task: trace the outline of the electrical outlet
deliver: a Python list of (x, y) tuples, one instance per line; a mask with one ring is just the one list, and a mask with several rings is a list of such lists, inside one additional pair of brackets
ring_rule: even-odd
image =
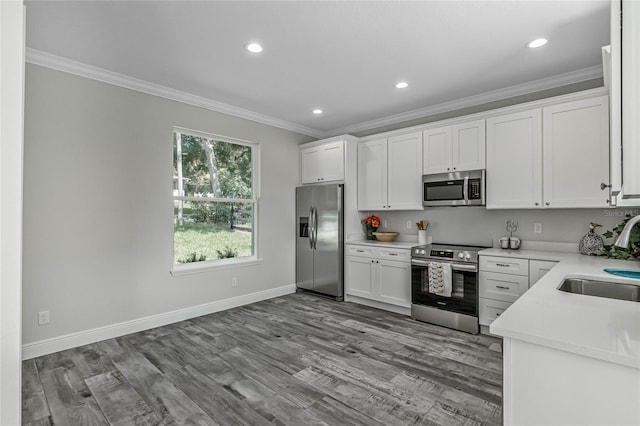
[(47, 324), (50, 322), (50, 316), (49, 311), (42, 311), (38, 313), (38, 325), (42, 325)]
[(539, 222), (535, 223), (534, 224), (534, 233), (538, 233), (538, 234), (542, 233), (543, 228), (542, 223), (537, 223)]
[(387, 228), (387, 221), (388, 220), (384, 219), (383, 218), (382, 223), (383, 228)]
[(407, 221), (406, 225), (407, 229), (412, 229), (413, 224), (412, 221)]
[(237, 287), (238, 283), (237, 282), (237, 278), (235, 277), (234, 276), (231, 280), (231, 286), (233, 287)]

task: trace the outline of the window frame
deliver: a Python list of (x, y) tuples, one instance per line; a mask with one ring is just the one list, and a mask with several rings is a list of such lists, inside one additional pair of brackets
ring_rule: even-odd
[[(175, 276), (243, 266), (247, 266), (261, 264), (262, 260), (259, 256), (258, 230), (259, 224), (260, 176), (260, 143), (246, 140), (174, 126), (172, 130), (172, 141), (175, 134), (177, 133), (239, 145), (251, 147), (252, 198), (223, 198), (202, 196), (197, 197), (173, 195), (173, 185), (171, 186), (172, 194), (171, 200), (172, 222), (172, 266), (169, 273)], [(175, 220), (174, 207), (176, 201), (186, 201), (220, 203), (253, 203), (252, 242), (253, 254), (249, 256), (221, 259), (210, 259), (202, 261), (181, 264), (175, 263)], [(173, 181), (173, 169), (172, 171), (172, 183)]]

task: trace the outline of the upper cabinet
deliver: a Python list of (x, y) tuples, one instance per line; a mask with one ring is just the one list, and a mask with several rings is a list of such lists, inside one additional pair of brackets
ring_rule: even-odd
[(609, 207), (608, 193), (601, 188), (601, 183), (609, 181), (609, 141), (608, 98), (603, 95), (487, 119), (487, 208), (566, 208)]
[(608, 97), (602, 96), (596, 98), (580, 100), (549, 107), (543, 109), (543, 189), (544, 207), (563, 208), (609, 207), (609, 192), (602, 189), (601, 184), (609, 181), (609, 120)]
[(422, 210), (421, 180), (422, 172), (422, 132), (417, 132), (408, 134), (358, 143), (358, 210), (378, 211), (383, 210)]
[(487, 208), (536, 208), (540, 206), (542, 201), (542, 187), (541, 183), (542, 161), (542, 113), (540, 108), (487, 119), (487, 151), (486, 194)]
[(300, 149), (301, 163), (301, 180), (302, 184), (336, 181), (344, 180), (344, 141), (335, 141), (324, 144)]
[(611, 20), (611, 38), (610, 55), (604, 59), (611, 61), (605, 68), (605, 84), (609, 87), (611, 107), (611, 189), (614, 205), (640, 205), (640, 122), (638, 118), (640, 114), (640, 1), (612, 1)]
[(478, 120), (470, 122), (424, 130), (423, 135), (423, 174), (431, 174), (482, 169), (485, 169), (485, 120)]

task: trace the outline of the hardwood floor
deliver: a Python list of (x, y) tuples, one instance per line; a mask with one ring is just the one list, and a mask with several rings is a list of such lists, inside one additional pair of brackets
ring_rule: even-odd
[(28, 425), (345, 425), (459, 425), (502, 424), (502, 358), (498, 339), (481, 335), (475, 336), (415, 321), (406, 317), (351, 303), (338, 303), (307, 294), (294, 294), (52, 354), (23, 362), (23, 424)]

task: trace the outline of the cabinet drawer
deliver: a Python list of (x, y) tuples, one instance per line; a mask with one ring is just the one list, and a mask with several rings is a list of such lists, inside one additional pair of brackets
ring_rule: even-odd
[(528, 290), (528, 276), (481, 271), (479, 275), (480, 287), (480, 297), (512, 303)]
[(374, 247), (368, 246), (347, 245), (347, 255), (352, 256), (370, 257), (374, 255)]
[(479, 267), (481, 271), (495, 272), (511, 274), (528, 276), (529, 272), (529, 263), (528, 259), (507, 258), (503, 257), (484, 256), (480, 256)]
[(490, 299), (480, 298), (479, 301), (479, 320), (480, 324), (488, 326), (506, 310), (512, 303), (502, 301), (498, 301)]
[(410, 250), (406, 249), (390, 249), (380, 248), (379, 255), (380, 259), (392, 260), (410, 262)]

